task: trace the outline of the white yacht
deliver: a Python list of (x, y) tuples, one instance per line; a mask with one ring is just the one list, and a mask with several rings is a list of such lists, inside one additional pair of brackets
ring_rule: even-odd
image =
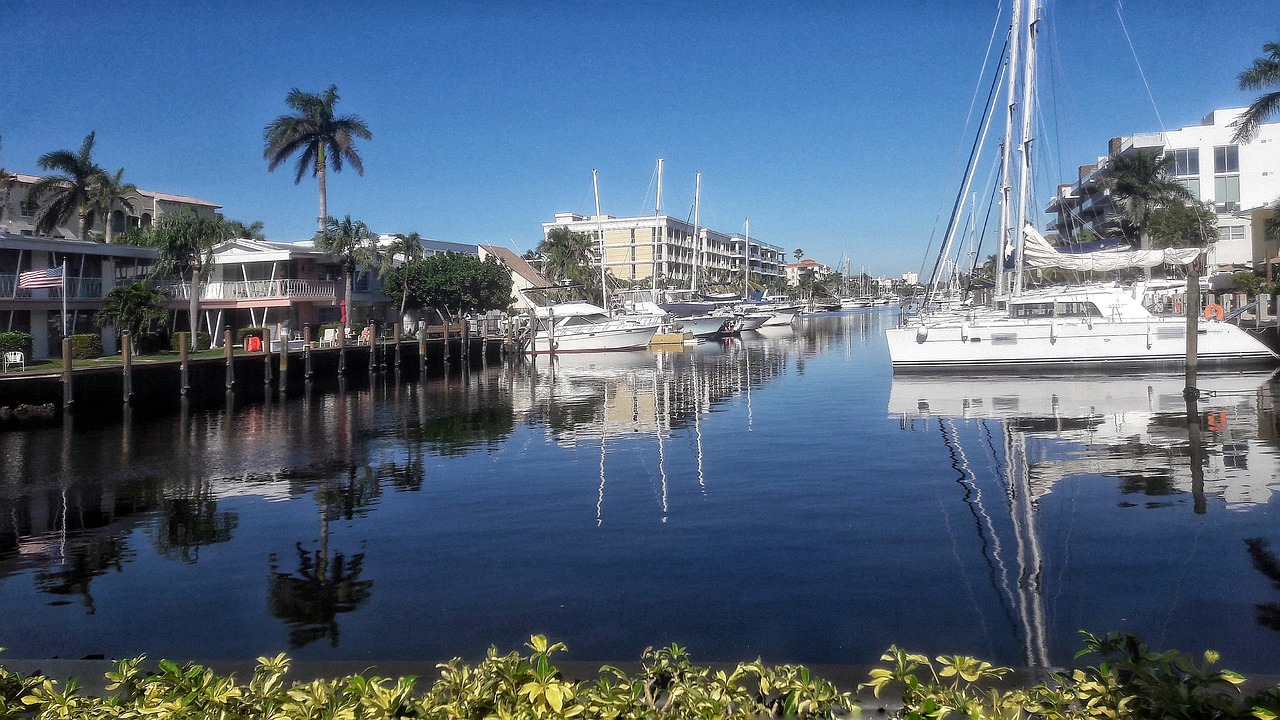
[(666, 317), (658, 315), (636, 314), (621, 314), (612, 316), (601, 306), (579, 301), (550, 303), (533, 291), (516, 290), (534, 310), (535, 325), (526, 329), (528, 351), (533, 354), (606, 351), (640, 349), (648, 346), (653, 337), (664, 324)]

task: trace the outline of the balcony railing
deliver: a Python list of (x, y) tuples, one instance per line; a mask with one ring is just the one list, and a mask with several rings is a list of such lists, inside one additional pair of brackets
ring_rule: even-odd
[[(67, 299), (100, 299), (104, 297), (101, 278), (70, 278), (66, 280)], [(17, 281), (17, 275), (0, 275), (0, 299), (29, 299), (33, 297), (31, 289), (17, 289), (15, 295), (15, 288)], [(62, 289), (58, 287), (45, 288), (48, 292), (47, 297), (60, 299), (62, 295)]]
[[(337, 297), (338, 284), (333, 282), (292, 279), (240, 281), (235, 282), (213, 281), (201, 285), (201, 300), (250, 300), (304, 298), (332, 299)], [(171, 297), (176, 300), (189, 300), (191, 291), (189, 283), (170, 286)]]

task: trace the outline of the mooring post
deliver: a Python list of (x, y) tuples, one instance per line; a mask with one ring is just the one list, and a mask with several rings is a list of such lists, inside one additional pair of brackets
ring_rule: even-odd
[(286, 394), (289, 361), (290, 357), (288, 344), (289, 342), (287, 338), (281, 338), (281, 345), (278, 357), (278, 392), (282, 395)]
[(345, 324), (337, 334), (337, 338), (339, 351), (338, 368), (338, 373), (340, 377), (345, 375), (346, 341), (346, 326)]
[(62, 341), (62, 373), (63, 395), (63, 403), (64, 409), (70, 408), (74, 403), (72, 384), (72, 342), (70, 338), (64, 337)]
[(398, 369), (401, 365), (401, 323), (397, 322), (392, 324), (393, 341), (395, 352), (394, 366)]
[(426, 368), (427, 332), (426, 334), (425, 324), (420, 323), (418, 331), (419, 380), (425, 376)]
[(376, 372), (376, 362), (377, 340), (375, 333), (375, 325), (371, 322), (365, 327), (364, 331), (369, 341), (369, 356), (368, 370), (371, 375)]
[(443, 357), (446, 365), (450, 357), (450, 330), (451, 324), (446, 318), (443, 325), (444, 330), (443, 335), (444, 352)]
[(529, 332), (528, 336), (529, 346), (529, 355), (536, 355), (536, 334), (538, 321), (534, 310), (531, 306), (528, 311), (529, 321)]
[(232, 390), (235, 383), (234, 376), (234, 363), (231, 331), (228, 326), (224, 331), (224, 335), (223, 339), (224, 345), (225, 379), (225, 386), (228, 391)]
[(264, 360), (264, 386), (270, 386), (272, 379), (272, 352), (270, 346), (269, 330), (264, 330), (262, 345)]
[(548, 320), (547, 324), (548, 332), (548, 352), (550, 357), (554, 358), (556, 349), (555, 330), (555, 321), (554, 308), (548, 307)]
[(1189, 400), (1198, 397), (1197, 381), (1198, 323), (1200, 316), (1199, 283), (1197, 261), (1187, 266), (1185, 313), (1186, 357), (1184, 397)]
[(133, 394), (132, 389), (132, 345), (130, 333), (126, 332), (122, 335), (122, 344), (121, 348), (122, 354), (123, 381), (122, 385), (123, 393), (122, 401), (126, 404), (130, 402)]
[(309, 382), (312, 376), (311, 339), (311, 329), (309, 323), (304, 326), (303, 338), (304, 340), (304, 379)]
[(188, 393), (190, 388), (189, 377), (189, 356), (190, 354), (188, 332), (180, 332), (178, 335), (179, 345), (181, 386), (180, 393), (183, 397)]

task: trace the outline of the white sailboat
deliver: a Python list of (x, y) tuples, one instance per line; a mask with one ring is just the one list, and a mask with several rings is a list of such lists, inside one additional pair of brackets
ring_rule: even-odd
[[(1002, 263), (997, 262), (997, 301), (991, 308), (944, 308), (939, 312), (922, 312), (909, 322), (885, 332), (894, 372), (948, 368), (975, 370), (1015, 366), (1066, 368), (1126, 366), (1181, 366), (1186, 359), (1188, 321), (1184, 318), (1152, 315), (1129, 291), (1114, 286), (1062, 287), (1033, 291), (1023, 291), (1024, 267), (1057, 267), (1080, 270), (1149, 267), (1164, 263), (1188, 265), (1200, 255), (1197, 248), (1079, 254), (1058, 253), (1027, 221), (1030, 194), (1033, 89), (1036, 46), (1037, 0), (1027, 0), (1025, 25), (1022, 0), (1015, 0), (1009, 47), (1006, 130), (1002, 158), (1000, 249), (996, 258), (1003, 258), (1014, 245), (1017, 262), (1011, 278), (1004, 277)], [(1251, 334), (1232, 324), (1194, 319), (1199, 362), (1208, 365), (1273, 364), (1278, 356)], [(1014, 127), (1017, 119), (1021, 120), (1020, 166), (1015, 173), (1009, 159)], [(1010, 195), (1015, 175), (1019, 190), (1015, 219)], [(956, 231), (954, 221), (942, 246), (945, 258)], [(967, 193), (975, 173), (971, 166), (961, 193)], [(1026, 52), (1019, 69), (1019, 48), (1025, 44)], [(990, 123), (980, 129), (984, 139)]]

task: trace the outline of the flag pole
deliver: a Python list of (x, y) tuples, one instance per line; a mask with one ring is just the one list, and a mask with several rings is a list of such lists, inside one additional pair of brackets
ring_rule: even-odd
[(64, 254), (64, 260), (62, 264), (61, 282), (63, 287), (61, 289), (62, 301), (63, 338), (67, 338), (69, 332), (67, 325), (67, 273), (66, 258)]

